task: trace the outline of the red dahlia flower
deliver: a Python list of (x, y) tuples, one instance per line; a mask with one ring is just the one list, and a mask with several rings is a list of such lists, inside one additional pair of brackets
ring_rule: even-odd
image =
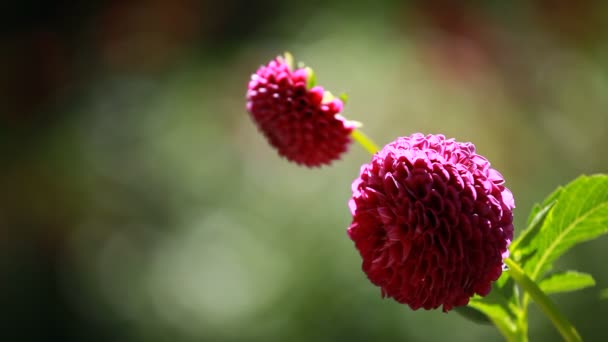
[(342, 110), (343, 104), (341, 100), (334, 98), (320, 86), (313, 86), (314, 76), (310, 68), (300, 68), (294, 71), (290, 64), (287, 57), (278, 57), (261, 67), (252, 76), (248, 85), (247, 98), (247, 109), (258, 128), (265, 136), (269, 143), (278, 150), (279, 154), (291, 161), (311, 167), (329, 164), (347, 150), (348, 145), (351, 141), (350, 134), (355, 127), (354, 123), (346, 120), (339, 114)]
[(370, 163), (362, 166), (360, 176), (352, 183), (353, 197), (348, 203), (354, 219), (347, 231), (363, 259), (362, 268), (372, 283), (380, 287), (383, 297), (390, 297), (415, 309), (435, 309), (442, 305), (444, 313), (456, 306), (466, 305), (473, 294), (484, 296), (490, 292), (492, 282), (498, 279), (513, 235), (512, 212), (514, 201), (512, 194), (503, 184), (504, 180), (500, 173), (490, 167), (488, 160), (475, 153), (474, 144), (457, 142), (442, 135), (415, 135), (399, 138), (374, 155)]

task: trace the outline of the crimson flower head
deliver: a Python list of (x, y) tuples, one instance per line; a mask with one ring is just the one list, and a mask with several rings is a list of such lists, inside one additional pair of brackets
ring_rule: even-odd
[(279, 154), (289, 160), (310, 167), (328, 164), (337, 159), (345, 152), (351, 141), (350, 135), (355, 127), (354, 122), (348, 121), (339, 114), (343, 108), (343, 103), (340, 99), (334, 98), (320, 86), (314, 86), (315, 79), (311, 68), (293, 69), (291, 55), (287, 55), (278, 57), (258, 69), (249, 82), (247, 94), (247, 109), (258, 128), (264, 135), (269, 143), (278, 150)]
[(349, 203), (353, 218), (348, 233), (363, 259), (362, 268), (372, 283), (380, 287), (382, 296), (390, 297), (415, 309), (435, 309), (442, 305), (444, 312), (466, 304), (475, 293), (484, 296), (490, 292), (492, 282), (499, 278), (513, 236), (512, 213), (514, 202), (511, 192), (505, 187), (502, 175), (491, 167), (487, 159), (475, 153), (475, 146), (470, 143), (461, 143), (440, 135), (417, 134), (399, 138), (374, 155), (370, 163), (361, 167), (360, 175), (352, 184), (353, 195)]

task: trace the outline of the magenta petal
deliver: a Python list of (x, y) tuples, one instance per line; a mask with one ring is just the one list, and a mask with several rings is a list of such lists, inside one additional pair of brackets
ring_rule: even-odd
[(292, 72), (282, 58), (276, 58), (252, 75), (248, 85), (246, 108), (259, 130), (280, 155), (293, 162), (310, 167), (326, 165), (340, 158), (347, 149), (352, 140), (350, 134), (355, 128), (354, 124), (344, 119), (339, 114), (342, 110), (342, 102), (336, 99), (328, 103), (322, 103), (324, 92), (323, 88), (319, 86), (307, 89), (308, 72), (302, 68)]
[(474, 294), (486, 296), (491, 289), (492, 282), (498, 279), (513, 236), (512, 213), (514, 202), (511, 192), (506, 188), (501, 174), (492, 168), (486, 158), (475, 153), (475, 146), (470, 143), (460, 143), (440, 135), (414, 134), (408, 137), (402, 137), (387, 145), (372, 157), (371, 163), (361, 166), (360, 176), (352, 183), (353, 196), (349, 202), (349, 208), (353, 216), (348, 232), (363, 260), (363, 269), (372, 283), (380, 286), (383, 297), (390, 297), (415, 309), (433, 309), (443, 306), (444, 311), (467, 304)]

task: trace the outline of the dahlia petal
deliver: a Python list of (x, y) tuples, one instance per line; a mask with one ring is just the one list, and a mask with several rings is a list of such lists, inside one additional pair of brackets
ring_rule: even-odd
[(337, 114), (342, 111), (343, 105), (339, 98), (327, 103), (322, 102), (325, 92), (320, 86), (307, 89), (309, 73), (305, 67), (292, 71), (287, 63), (286, 58), (278, 57), (259, 69), (252, 75), (248, 85), (246, 108), (254, 122), (272, 146), (277, 149), (280, 155), (293, 162), (310, 167), (326, 165), (339, 158), (346, 150), (351, 141), (350, 134), (355, 129), (355, 125)]
[(502, 201), (509, 209), (513, 209), (515, 207), (513, 195), (509, 189), (505, 188), (502, 192)]
[(377, 211), (379, 215), (380, 219), (384, 225), (387, 225), (393, 222), (392, 214), (390, 209), (385, 207), (379, 207), (377, 210)]
[(460, 143), (440, 135), (423, 135), (419, 133), (397, 139), (373, 156), (371, 162), (361, 167), (360, 176), (352, 183), (353, 196), (348, 203), (354, 220), (347, 230), (363, 260), (363, 269), (372, 283), (380, 287), (382, 296), (392, 298), (413, 308), (435, 309), (441, 306), (446, 312), (455, 307), (467, 304), (470, 297), (476, 294), (486, 296), (491, 289), (491, 284), (501, 275), (504, 258), (508, 256), (508, 247), (513, 237), (512, 214), (514, 203), (512, 194), (504, 185), (504, 180), (499, 172), (491, 168), (488, 159), (475, 153), (475, 146), (470, 143)]
[(348, 205), (352, 215), (353, 214), (354, 214), (357, 208), (357, 205), (354, 199), (350, 199), (352, 200), (349, 200)]
[(504, 184), (504, 179), (501, 173), (494, 169), (489, 169), (488, 172), (488, 179), (498, 185)]
[(324, 90), (321, 86), (316, 86), (309, 90), (309, 97), (311, 104), (316, 105), (320, 105), (322, 101), (324, 94)]
[(342, 111), (343, 109), (343, 104), (341, 100), (337, 99), (333, 99), (332, 101), (328, 103), (329, 111), (332, 113), (338, 113)]

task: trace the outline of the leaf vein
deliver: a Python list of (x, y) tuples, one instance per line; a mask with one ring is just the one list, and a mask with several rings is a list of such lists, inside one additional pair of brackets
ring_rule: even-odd
[(554, 249), (558, 246), (565, 236), (567, 236), (571, 230), (575, 228), (579, 223), (592, 214), (597, 210), (603, 207), (606, 203), (602, 203), (592, 208), (583, 215), (580, 216), (575, 220), (568, 225), (553, 241), (545, 250), (545, 252), (541, 255), (540, 259), (531, 275), (532, 279), (536, 279), (541, 268), (546, 260), (551, 254)]

